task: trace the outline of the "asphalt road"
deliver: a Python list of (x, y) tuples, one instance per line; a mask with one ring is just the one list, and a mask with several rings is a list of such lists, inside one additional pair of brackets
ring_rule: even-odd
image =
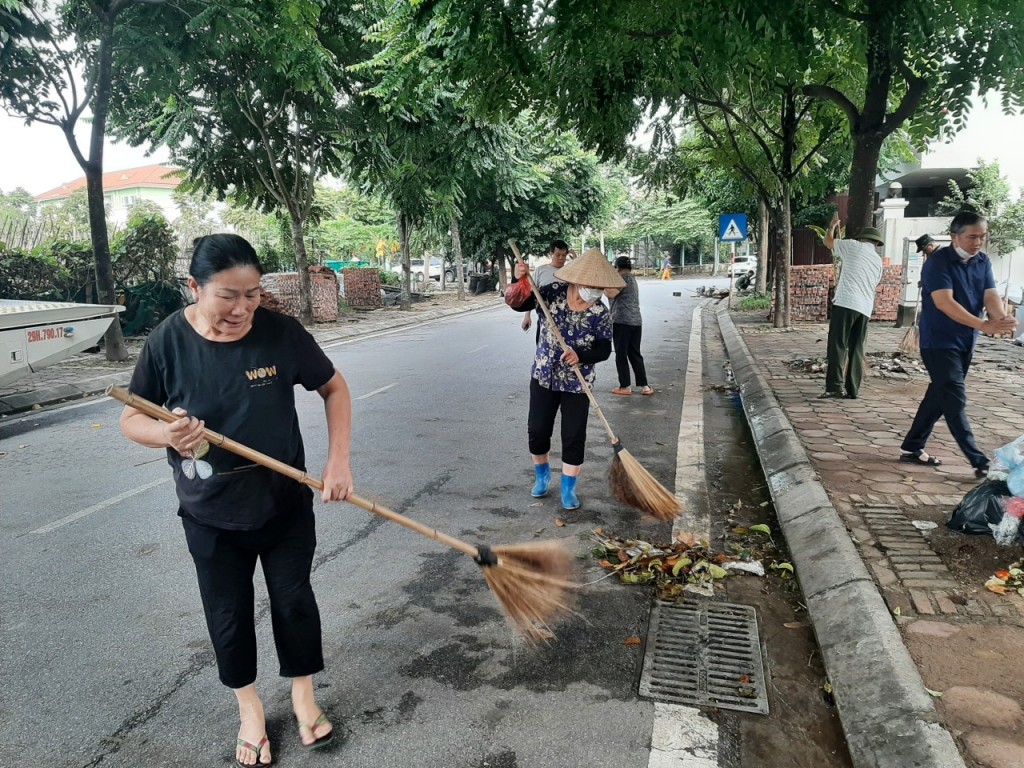
[[(0, 464), (0, 606), (0, 765), (7, 767), (231, 765), (237, 718), (232, 695), (219, 684), (163, 454), (128, 442), (117, 428), (120, 405), (102, 398), (83, 406), (27, 415), (0, 425), (4, 456)], [(321, 703), (345, 738), (341, 746), (315, 757), (319, 765), (469, 768), (647, 766), (654, 705), (635, 696), (641, 651), (623, 640), (645, 633), (650, 593), (612, 583), (586, 558), (580, 616), (561, 626), (556, 642), (534, 651), (511, 633), (471, 559), (350, 505), (317, 506), (319, 546), (313, 577), (322, 613), (327, 670), (317, 678)], [(327, 351), (350, 383), (354, 401), (353, 467), (359, 492), (415, 519), (470, 542), (513, 543), (557, 536), (585, 557), (594, 526), (642, 538), (668, 533), (669, 525), (652, 521), (610, 499), (604, 475), (612, 454), (599, 420), (591, 418), (588, 461), (578, 490), (584, 507), (559, 528), (557, 495), (539, 502), (528, 496), (533, 474), (526, 447), (527, 389), (534, 334), (519, 329), (520, 314), (500, 308), (334, 346)], [(612, 362), (600, 366), (597, 390), (609, 420), (630, 451), (668, 487), (672, 487), (694, 283), (641, 282), (645, 328), (643, 347), (656, 397), (615, 398), (607, 392), (616, 382)], [(285, 681), (278, 677), (263, 584), (257, 590), (260, 678), (276, 765), (313, 762), (298, 745)], [(322, 467), (326, 440), (320, 399), (297, 391), (310, 469)]]

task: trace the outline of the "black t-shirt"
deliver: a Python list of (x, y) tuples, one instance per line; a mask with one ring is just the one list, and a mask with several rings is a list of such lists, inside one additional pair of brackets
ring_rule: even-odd
[[(296, 383), (311, 391), (325, 385), (335, 373), (334, 366), (307, 331), (294, 319), (259, 307), (255, 313), (251, 330), (240, 341), (214, 342), (202, 337), (188, 322), (182, 309), (169, 317), (151, 333), (137, 363), (130, 386), (132, 392), (169, 409), (179, 407), (205, 422), (206, 427), (301, 470), (305, 470), (303, 445), (293, 398)], [(173, 470), (180, 513), (208, 525), (231, 530), (253, 530), (312, 495), (310, 489), (288, 478), (215, 446), (185, 472), (182, 467), (189, 462), (170, 447), (166, 454)]]

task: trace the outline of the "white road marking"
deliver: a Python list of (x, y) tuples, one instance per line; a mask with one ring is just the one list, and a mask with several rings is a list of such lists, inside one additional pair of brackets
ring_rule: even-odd
[(490, 345), (486, 344), (469, 351), (467, 354), (473, 354), (487, 348)]
[(372, 396), (386, 391), (392, 388), (398, 384), (395, 382), (385, 386), (367, 393), (358, 397), (354, 398), (354, 400), (360, 400), (368, 398)]
[(698, 539), (710, 539), (710, 515), (705, 474), (703, 419), (702, 364), (702, 305), (694, 308), (688, 347), (688, 358), (684, 388), (684, 396), (677, 449), (677, 466), (675, 483), (676, 493), (682, 503), (683, 511), (673, 524), (673, 535), (685, 530), (696, 535)]
[(93, 513), (115, 505), (127, 499), (163, 484), (171, 480), (171, 475), (135, 488), (74, 513), (54, 522), (29, 532), (33, 534), (46, 534), (87, 516)]
[(718, 730), (716, 725), (694, 708), (655, 702), (655, 719), (652, 737), (652, 748), (648, 768), (718, 768)]
[[(702, 306), (697, 306), (693, 312), (679, 437), (677, 447), (676, 494), (684, 509), (673, 525), (673, 535), (684, 531), (693, 533), (700, 539), (710, 538), (710, 517), (705, 474), (703, 439), (702, 342)], [(698, 708), (656, 702), (648, 768), (718, 768), (718, 747), (719, 737), (717, 725), (701, 713)]]

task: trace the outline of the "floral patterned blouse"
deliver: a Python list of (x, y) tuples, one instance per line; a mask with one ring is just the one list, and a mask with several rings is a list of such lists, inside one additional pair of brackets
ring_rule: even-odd
[[(568, 283), (554, 282), (539, 289), (567, 345), (579, 353), (590, 348), (598, 340), (610, 341), (612, 337), (612, 323), (609, 309), (600, 301), (580, 313), (568, 307)], [(573, 393), (583, 393), (583, 388), (572, 367), (561, 360), (562, 350), (544, 317), (541, 322), (540, 337), (532, 370), (532, 376), (541, 386), (554, 391)], [(595, 364), (581, 364), (579, 368), (589, 386), (593, 386), (595, 379)]]

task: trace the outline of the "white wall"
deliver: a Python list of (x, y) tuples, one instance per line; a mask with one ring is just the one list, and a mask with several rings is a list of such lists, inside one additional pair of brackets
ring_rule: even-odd
[[(883, 235), (886, 243), (883, 253), (894, 264), (904, 264), (903, 283), (900, 303), (907, 306), (917, 306), (917, 285), (923, 260), (922, 255), (918, 253), (914, 241), (923, 234), (929, 234), (942, 246), (950, 243), (948, 232), (950, 217), (921, 217), (915, 218), (891, 219), (883, 222), (884, 228)], [(989, 252), (995, 278), (1000, 295), (1006, 295), (1008, 290), (1008, 298), (1016, 303), (1024, 303), (1024, 246), (1007, 253)]]

